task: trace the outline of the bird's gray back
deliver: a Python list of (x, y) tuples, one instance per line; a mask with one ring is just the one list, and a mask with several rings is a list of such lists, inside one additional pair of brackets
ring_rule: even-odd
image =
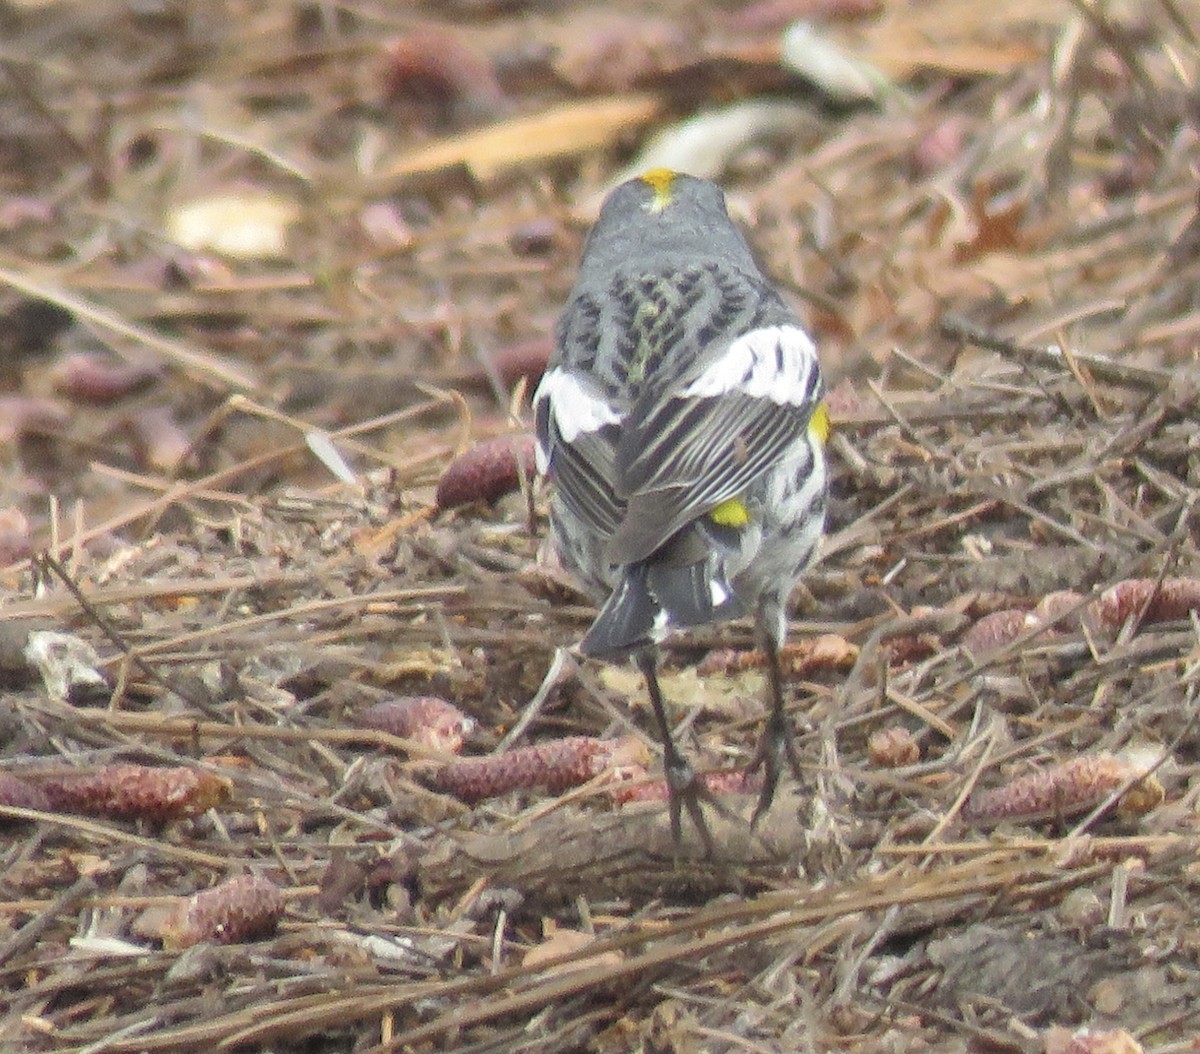
[(587, 374), (618, 412), (626, 412), (636, 401), (657, 398), (687, 382), (728, 349), (731, 338), (760, 327), (796, 322), (795, 315), (752, 266), (748, 271), (740, 258), (735, 266), (726, 258), (672, 256), (658, 261), (653, 270), (638, 266), (636, 260), (625, 266), (607, 268), (607, 280), (602, 283), (589, 274), (582, 274), (558, 326), (557, 354), (551, 364)]

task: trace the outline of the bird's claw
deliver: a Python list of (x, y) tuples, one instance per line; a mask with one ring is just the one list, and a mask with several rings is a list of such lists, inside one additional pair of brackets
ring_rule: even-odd
[(674, 844), (680, 846), (682, 833), (682, 811), (686, 810), (702, 841), (709, 857), (715, 857), (715, 844), (703, 814), (702, 801), (711, 801), (711, 797), (689, 762), (679, 754), (666, 762), (665, 773), (669, 795), (669, 811), (671, 832)]
[(763, 784), (751, 820), (751, 829), (756, 828), (759, 821), (772, 804), (785, 761), (798, 782), (802, 782), (802, 772), (793, 739), (791, 725), (785, 713), (774, 710), (768, 717), (762, 737), (748, 771), (753, 772), (763, 768)]

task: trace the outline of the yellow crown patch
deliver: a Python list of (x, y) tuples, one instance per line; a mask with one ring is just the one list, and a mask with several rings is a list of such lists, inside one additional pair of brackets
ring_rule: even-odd
[(666, 168), (655, 168), (644, 173), (638, 178), (654, 191), (654, 197), (648, 206), (649, 211), (656, 213), (660, 212), (668, 206), (673, 199), (673, 185), (676, 178), (676, 172)]

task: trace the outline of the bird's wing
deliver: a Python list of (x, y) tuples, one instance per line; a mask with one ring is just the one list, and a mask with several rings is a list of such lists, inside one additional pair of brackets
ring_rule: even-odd
[(772, 466), (791, 445), (804, 437), (824, 393), (814, 344), (796, 322), (757, 327), (737, 338), (715, 357), (708, 357), (668, 391), (657, 388), (635, 403), (623, 425), (615, 455), (616, 492), (625, 502), (625, 514), (609, 545), (608, 554), (614, 563), (631, 563), (648, 557), (686, 524), (743, 493), (749, 485)]
[(553, 480), (557, 497), (576, 518), (601, 537), (610, 537), (623, 518), (625, 509), (615, 490), (615, 459), (621, 419), (618, 411), (600, 389), (584, 373), (561, 364), (547, 370), (533, 399), (539, 468)]

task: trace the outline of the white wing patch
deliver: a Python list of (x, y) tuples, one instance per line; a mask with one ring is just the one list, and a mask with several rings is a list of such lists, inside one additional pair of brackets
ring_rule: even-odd
[[(619, 423), (620, 417), (616, 410), (587, 383), (574, 374), (560, 367), (556, 367), (545, 374), (535, 394), (533, 402), (535, 409), (543, 401), (547, 401), (549, 412), (564, 443), (573, 443), (581, 434), (595, 432), (606, 425)], [(537, 449), (538, 469), (544, 474), (548, 455), (539, 442)]]
[(724, 354), (705, 368), (680, 394), (685, 397), (710, 398), (734, 392), (757, 398), (766, 398), (779, 405), (803, 406), (812, 399), (813, 372), (818, 368), (815, 345), (805, 331), (798, 326), (782, 325), (752, 330), (735, 340)]
[(542, 380), (535, 397), (535, 401), (550, 400), (550, 411), (564, 441), (570, 443), (583, 433), (594, 432), (606, 425), (619, 423), (620, 417), (616, 410), (588, 384), (576, 375), (561, 368), (555, 368), (546, 373)]

